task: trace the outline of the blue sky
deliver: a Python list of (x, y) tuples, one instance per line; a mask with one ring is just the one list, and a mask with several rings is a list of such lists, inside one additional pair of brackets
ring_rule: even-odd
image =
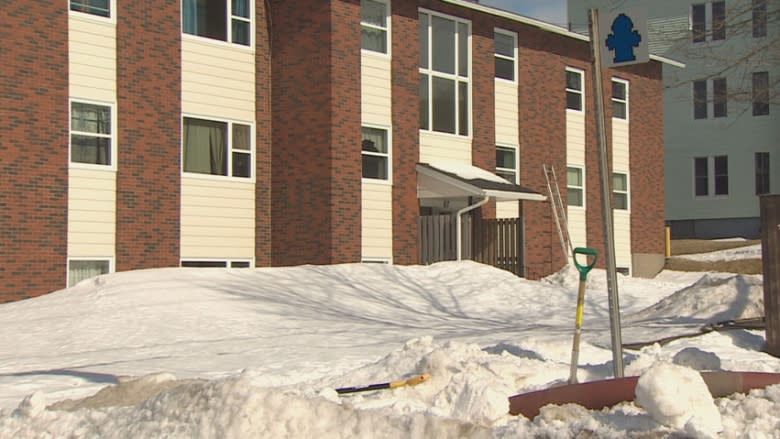
[(564, 27), (566, 27), (567, 20), (566, 13), (566, 0), (480, 0), (480, 3), (520, 14), (529, 17), (537, 19)]

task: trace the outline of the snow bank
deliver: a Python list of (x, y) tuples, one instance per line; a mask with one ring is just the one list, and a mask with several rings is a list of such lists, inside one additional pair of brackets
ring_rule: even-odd
[(666, 363), (658, 363), (641, 375), (638, 381), (636, 389), (636, 403), (643, 407), (658, 423), (682, 430), (694, 437), (711, 437), (723, 430), (720, 413), (717, 408), (705, 382), (698, 372), (687, 367)]

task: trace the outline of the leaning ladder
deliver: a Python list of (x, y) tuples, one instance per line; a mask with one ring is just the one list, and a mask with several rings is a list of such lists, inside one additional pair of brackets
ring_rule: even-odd
[(567, 260), (572, 254), (572, 246), (568, 228), (568, 223), (565, 206), (563, 205), (555, 171), (553, 166), (544, 164), (543, 167), (547, 185), (548, 193), (550, 197), (553, 214), (558, 232), (563, 253)]

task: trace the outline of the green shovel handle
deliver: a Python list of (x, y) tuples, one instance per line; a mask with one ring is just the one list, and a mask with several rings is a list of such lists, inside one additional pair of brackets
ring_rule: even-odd
[[(580, 274), (580, 281), (586, 281), (587, 275), (595, 265), (597, 260), (598, 254), (597, 250), (592, 248), (584, 247), (576, 247), (573, 251), (573, 260), (576, 267)], [(584, 265), (580, 264), (577, 260), (577, 254), (585, 255), (587, 260), (587, 256), (592, 256), (592, 261), (588, 264)]]

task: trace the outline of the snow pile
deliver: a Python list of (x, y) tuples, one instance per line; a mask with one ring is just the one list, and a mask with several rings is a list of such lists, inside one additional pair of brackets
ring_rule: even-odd
[(675, 256), (675, 258), (686, 259), (698, 261), (705, 261), (710, 262), (741, 259), (760, 259), (762, 256), (762, 249), (761, 244), (756, 244), (754, 245), (746, 246), (729, 249), (710, 252), (699, 254), (695, 254)]
[(636, 389), (636, 403), (642, 407), (659, 423), (668, 426), (681, 430), (694, 437), (711, 437), (723, 430), (720, 413), (717, 408), (705, 382), (697, 371), (686, 367), (667, 363), (658, 363), (640, 376)]

